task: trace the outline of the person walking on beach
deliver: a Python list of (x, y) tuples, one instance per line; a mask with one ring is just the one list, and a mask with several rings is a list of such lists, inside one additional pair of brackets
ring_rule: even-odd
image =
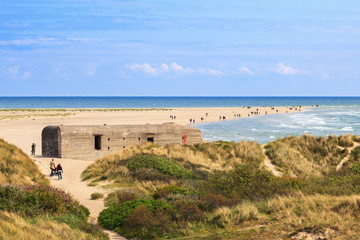
[(35, 155), (35, 151), (36, 145), (35, 143), (32, 143), (31, 148), (31, 155)]
[(61, 181), (62, 177), (63, 170), (61, 165), (60, 162), (57, 166), (58, 178), (59, 181), (60, 179)]
[(50, 177), (54, 176), (55, 167), (55, 163), (53, 158), (51, 162), (50, 160), (50, 171), (51, 169)]

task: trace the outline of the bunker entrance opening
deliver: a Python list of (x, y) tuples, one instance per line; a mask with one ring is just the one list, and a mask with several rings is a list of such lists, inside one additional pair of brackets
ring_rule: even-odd
[(94, 136), (95, 142), (95, 149), (97, 150), (101, 150), (101, 139), (102, 135), (96, 135)]
[(154, 143), (154, 139), (155, 133), (146, 133), (147, 141), (148, 142)]

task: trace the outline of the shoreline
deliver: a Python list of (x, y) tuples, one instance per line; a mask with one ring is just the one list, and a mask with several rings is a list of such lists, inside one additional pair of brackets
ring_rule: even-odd
[(0, 111), (0, 138), (19, 147), (30, 156), (30, 147), (33, 142), (37, 145), (37, 153), (41, 153), (41, 133), (43, 128), (50, 125), (101, 125), (105, 124), (110, 125), (133, 124), (159, 124), (167, 122), (173, 122), (182, 125), (187, 125), (200, 123), (221, 121), (245, 118), (256, 116), (263, 116), (277, 114), (293, 113), (306, 110), (305, 107), (298, 108), (290, 107), (232, 107), (220, 108), (217, 107), (213, 108), (172, 108), (172, 111), (163, 111), (158, 109), (149, 111), (91, 111), (89, 112), (82, 109), (77, 110), (71, 109), (73, 114), (69, 114), (59, 111), (47, 111), (44, 113), (41, 108), (37, 111)]
[[(23, 109), (0, 109), (0, 120), (15, 120), (32, 118), (33, 120), (61, 118), (63, 120), (66, 118), (89, 118), (98, 119), (103, 117), (98, 115), (100, 114), (108, 116), (101, 124), (111, 124), (115, 121), (106, 122), (106, 120), (116, 117), (121, 118), (121, 121), (115, 124), (136, 124), (155, 123), (174, 122), (183, 125), (187, 125), (202, 122), (211, 122), (229, 120), (240, 118), (264, 115), (299, 112), (307, 109), (303, 107), (285, 107), (281, 106), (279, 107), (212, 107), (190, 108), (58, 108), (60, 109), (53, 108), (49, 109), (45, 108)], [(86, 123), (77, 123), (81, 125)], [(132, 116), (132, 120), (128, 118)]]

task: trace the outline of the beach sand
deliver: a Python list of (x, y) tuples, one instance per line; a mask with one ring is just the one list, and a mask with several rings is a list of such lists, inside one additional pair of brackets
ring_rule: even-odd
[[(37, 111), (0, 111), (0, 138), (19, 147), (30, 156), (32, 143), (36, 143), (36, 155), (31, 157), (37, 164), (42, 172), (48, 176), (52, 185), (65, 190), (73, 195), (82, 204), (86, 206), (90, 210), (92, 219), (95, 220), (100, 212), (104, 207), (102, 200), (91, 200), (90, 195), (94, 192), (101, 192), (106, 193), (106, 190), (96, 187), (87, 186), (87, 182), (81, 182), (80, 175), (85, 168), (93, 162), (80, 160), (55, 158), (56, 164), (61, 163), (64, 170), (63, 179), (59, 181), (56, 176), (49, 178), (49, 163), (52, 158), (45, 158), (41, 156), (41, 132), (44, 127), (50, 125), (101, 125), (105, 124), (109, 125), (126, 124), (160, 124), (166, 122), (174, 122), (180, 124), (190, 124), (190, 119), (195, 119), (195, 123), (215, 121), (219, 121), (219, 117), (225, 117), (226, 121), (237, 118), (241, 113), (241, 117), (255, 116), (254, 112), (259, 112), (259, 115), (272, 114), (280, 114), (298, 112), (300, 108), (282, 107), (275, 107), (273, 110), (269, 107), (253, 107), (249, 109), (247, 108), (176, 108), (169, 110), (157, 110), (145, 111), (144, 109), (137, 111), (133, 109), (124, 111), (96, 110), (92, 109), (87, 111), (79, 110), (75, 110), (59, 111), (55, 110)], [(119, 236), (110, 232), (111, 239), (124, 239)], [(176, 119), (169, 117), (176, 116)]]

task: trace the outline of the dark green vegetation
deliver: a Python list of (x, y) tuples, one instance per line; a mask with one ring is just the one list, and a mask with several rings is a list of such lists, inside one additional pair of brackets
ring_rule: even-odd
[(97, 192), (93, 193), (92, 193), (90, 197), (91, 197), (92, 200), (96, 200), (97, 199), (102, 198), (105, 196), (101, 193)]
[[(358, 138), (350, 136), (341, 136), (317, 137), (305, 135), (301, 137), (287, 137), (270, 143), (265, 146), (267, 155), (278, 170), (284, 173), (284, 177), (275, 177), (263, 164), (265, 157), (259, 144), (252, 142), (219, 142), (199, 144), (192, 146), (159, 146), (149, 145), (135, 147), (97, 161), (83, 173), (83, 178), (92, 180), (94, 184), (100, 181), (107, 181), (110, 186), (118, 189), (107, 196), (105, 202), (108, 207), (100, 215), (98, 220), (106, 228), (113, 229), (128, 238), (149, 239), (160, 238), (191, 239), (270, 239), (297, 236), (298, 232), (328, 234), (335, 239), (354, 238), (360, 228), (360, 215), (358, 211), (360, 204), (360, 197), (352, 195), (360, 193), (360, 147), (350, 149)], [(337, 172), (336, 167), (346, 157), (350, 159)], [(344, 223), (357, 222), (349, 227)]]
[[(0, 139), (0, 239), (96, 239), (108, 239), (108, 237), (98, 225), (94, 225), (87, 222), (89, 214), (88, 209), (81, 205), (68, 194), (61, 190), (49, 186), (48, 181), (29, 157), (16, 147), (7, 143)], [(16, 232), (12, 232), (11, 228), (16, 228)]]
[(177, 178), (185, 178), (187, 179), (192, 177), (192, 172), (183, 167), (178, 164), (173, 162), (165, 157), (161, 157), (152, 155), (137, 155), (132, 158), (127, 162), (126, 167), (136, 175), (138, 170), (143, 169), (153, 169), (165, 175)]

